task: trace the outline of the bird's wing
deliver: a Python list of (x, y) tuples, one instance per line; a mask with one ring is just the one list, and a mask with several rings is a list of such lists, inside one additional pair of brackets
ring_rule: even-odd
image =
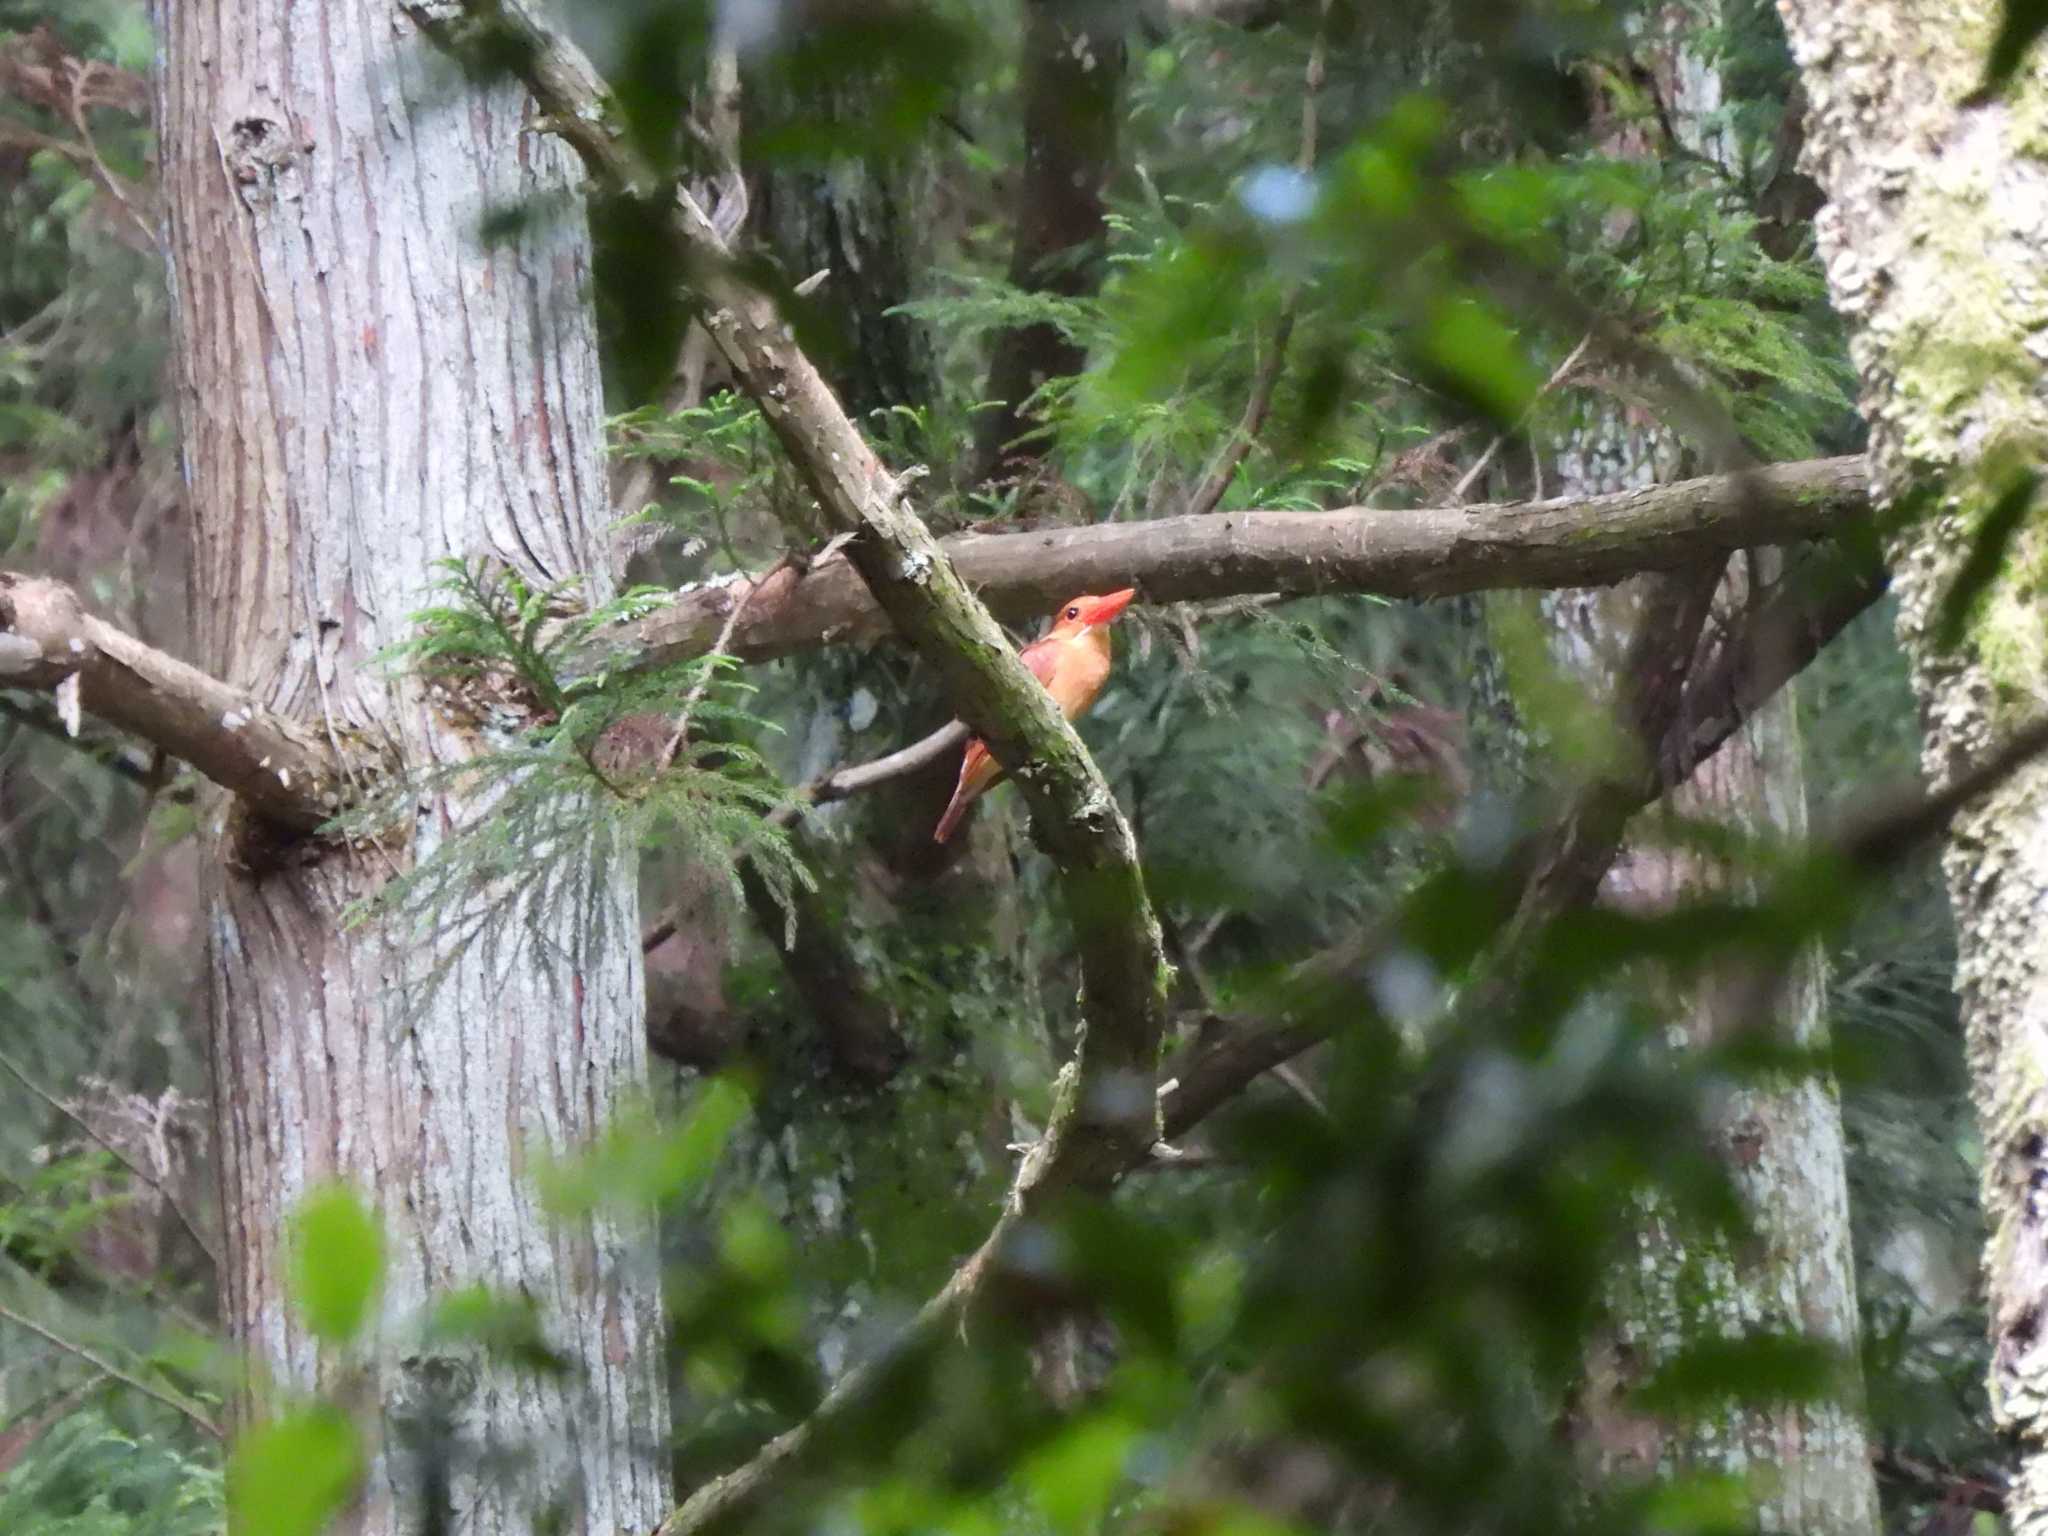
[(970, 739), (964, 756), (959, 781), (960, 786), (969, 788), (976, 793), (1000, 776), (1002, 770), (980, 738)]
[[(1061, 641), (1053, 637), (1046, 637), (1025, 647), (1020, 657), (1042, 686), (1051, 689), (1060, 655)], [(978, 790), (1002, 775), (1002, 770), (979, 737), (970, 740), (963, 760), (962, 785), (973, 783)]]
[(1057, 637), (1048, 636), (1025, 647), (1021, 653), (1021, 659), (1041, 685), (1050, 688), (1064, 641)]

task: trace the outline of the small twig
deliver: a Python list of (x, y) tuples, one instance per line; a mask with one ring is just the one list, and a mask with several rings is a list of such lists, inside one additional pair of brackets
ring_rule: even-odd
[[(965, 741), (970, 729), (957, 719), (910, 746), (863, 764), (838, 767), (806, 787), (804, 802), (809, 805), (820, 805), (843, 799), (888, 781), (917, 772)], [(793, 819), (801, 808), (782, 808), (775, 814)]]
[(1291, 338), (1298, 294), (1291, 291), (1285, 300), (1269, 346), (1254, 379), (1241, 419), (1227, 442), (1211, 464), (1183, 510), (1192, 515), (1204, 515), (1215, 511), (1252, 449), (1267, 420)]
[[(802, 785), (766, 818), (771, 827), (790, 827), (807, 809), (837, 801), (921, 770), (964, 742), (970, 731), (964, 723), (956, 720), (911, 745), (864, 763), (838, 766)], [(643, 952), (650, 952), (675, 934), (679, 923), (675, 912), (667, 912), (643, 933)]]
[(176, 1411), (217, 1441), (226, 1439), (222, 1427), (197, 1407), (177, 1394), (155, 1387), (105, 1360), (81, 1345), (67, 1339), (0, 1303), (0, 1318), (38, 1336), (53, 1347), (84, 1361), (112, 1380), (127, 1386)]
[(159, 1178), (147, 1171), (74, 1109), (34, 1081), (20, 1065), (4, 1052), (0, 1052), (0, 1068), (8, 1072), (29, 1092), (50, 1108), (74, 1124), (158, 1195), (177, 1218), (209, 1263), (218, 1268), (217, 1256), (181, 1203)]
[[(1514, 430), (1519, 431), (1528, 421), (1539, 401), (1566, 383), (1595, 338), (1590, 330), (1572, 350), (1536, 393), (1516, 423)], [(1462, 504), (1472, 487), (1485, 472), (1511, 434), (1503, 431), (1495, 437), (1481, 456), (1467, 471), (1452, 490), (1450, 499), (1453, 504)]]
[(660, 757), (658, 771), (666, 774), (686, 739), (692, 712), (702, 700), (717, 672), (719, 660), (724, 656), (741, 619), (757, 593), (781, 570), (796, 563), (793, 556), (786, 554), (757, 581), (749, 581), (743, 576), (738, 578), (745, 588), (732, 605), (700, 675), (683, 699), (673, 732)]
[(85, 90), (99, 66), (98, 61), (89, 61), (73, 73), (69, 95), (68, 116), (78, 133), (93, 172), (106, 190), (120, 205), (139, 230), (150, 248), (155, 249), (157, 242), (156, 231), (134, 203), (122, 179), (107, 165), (98, 148), (83, 99)]
[(1273, 1075), (1300, 1099), (1313, 1112), (1321, 1119), (1327, 1122), (1333, 1118), (1325, 1102), (1292, 1062), (1282, 1062), (1272, 1069)]

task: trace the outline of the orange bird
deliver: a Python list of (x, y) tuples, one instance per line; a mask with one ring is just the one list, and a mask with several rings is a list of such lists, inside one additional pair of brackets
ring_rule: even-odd
[[(1084, 595), (1071, 599), (1053, 617), (1045, 633), (1022, 651), (1020, 658), (1051, 695), (1069, 721), (1088, 711), (1107, 679), (1112, 663), (1110, 625), (1135, 596), (1135, 589), (1129, 588), (1102, 596)], [(1002, 778), (1004, 771), (979, 738), (968, 741), (955, 792), (935, 831), (934, 842), (945, 843), (972, 802)]]

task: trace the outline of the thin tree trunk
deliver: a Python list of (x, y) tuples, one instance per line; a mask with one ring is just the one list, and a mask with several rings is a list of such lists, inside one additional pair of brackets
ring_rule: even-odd
[[(1681, 1469), (1745, 1476), (1763, 1471), (1756, 1493), (1761, 1528), (1821, 1536), (1869, 1536), (1878, 1529), (1878, 1509), (1854, 1366), (1859, 1338), (1840, 1107), (1832, 1079), (1821, 1073), (1782, 1083), (1746, 1085), (1718, 1107), (1719, 1144), (1753, 1225), (1754, 1242), (1736, 1247), (1680, 1226), (1661, 1208), (1648, 1208), (1637, 1231), (1635, 1260), (1616, 1271), (1612, 1336), (1598, 1353), (1581, 1406), (1582, 1447), (1605, 1477), (1650, 1478)], [(1677, 1423), (1644, 1421), (1622, 1407), (1625, 1395), (1688, 1345), (1767, 1331), (1807, 1336), (1838, 1351), (1849, 1374), (1840, 1400), (1732, 1407)], [(1797, 840), (1805, 831), (1805, 795), (1794, 701), (1787, 690), (1762, 709), (1670, 797), (1670, 811), (1687, 822), (1714, 822), (1765, 840)], [(1676, 1032), (1695, 1048), (1761, 1028), (1783, 1047), (1814, 1053), (1826, 1046), (1821, 955), (1809, 949), (1761, 1017), (1755, 987), (1739, 971), (1710, 977), (1669, 1000)], [(1641, 822), (1604, 883), (1601, 898), (1634, 910), (1660, 910), (1716, 896), (1724, 878), (1707, 860), (1654, 844), (1654, 827)], [(1630, 584), (1614, 591), (1564, 594), (1551, 603), (1561, 654), (1592, 689), (1607, 688), (1633, 619)], [(1725, 574), (1714, 608), (1724, 622), (1740, 612), (1753, 578), (1746, 557)], [(1643, 475), (1658, 450), (1648, 433), (1637, 436)], [(1568, 475), (1571, 491), (1592, 489)]]
[[(1579, 1425), (1581, 1448), (1605, 1478), (1648, 1479), (1681, 1470), (1752, 1478), (1759, 1528), (1811, 1536), (1875, 1536), (1879, 1513), (1854, 1366), (1859, 1340), (1840, 1107), (1831, 1077), (1811, 1074), (1788, 1082), (1745, 1084), (1718, 1108), (1719, 1147), (1753, 1225), (1754, 1242), (1737, 1247), (1681, 1226), (1653, 1203), (1637, 1228), (1635, 1261), (1619, 1268), (1612, 1289), (1612, 1331), (1591, 1362)], [(1625, 1394), (1688, 1346), (1767, 1331), (1802, 1335), (1835, 1349), (1851, 1373), (1840, 1401), (1729, 1406), (1677, 1422), (1647, 1420), (1626, 1410)], [(1674, 815), (1771, 841), (1804, 836), (1806, 804), (1794, 699), (1786, 689), (1669, 796)], [(1761, 993), (1739, 970), (1708, 977), (1670, 999), (1675, 1035), (1697, 1048), (1761, 1028), (1782, 1046), (1813, 1053), (1825, 1045), (1823, 958), (1810, 946), (1760, 1018), (1755, 1012)], [(1680, 446), (1668, 432), (1630, 424), (1620, 407), (1588, 400), (1585, 417), (1557, 454), (1562, 494), (1581, 495), (1640, 488), (1681, 473)], [(1558, 659), (1597, 692), (1611, 693), (1636, 620), (1636, 581), (1612, 589), (1563, 592), (1546, 599)], [(1634, 909), (1661, 910), (1717, 895), (1728, 877), (1703, 858), (1657, 843), (1642, 817), (1603, 885), (1602, 898)], [(1668, 15), (1643, 27), (1637, 56), (1651, 68), (1688, 150), (1719, 157), (1722, 147), (1700, 137), (1721, 102), (1719, 77), (1685, 45), (1684, 20)], [(1777, 561), (1775, 551), (1737, 555), (1722, 573), (1709, 626), (1733, 624)], [(1622, 140), (1613, 151), (1645, 154), (1650, 146)]]
[(752, 223), (796, 284), (824, 273), (822, 284), (806, 302), (823, 324), (813, 348), (847, 410), (864, 427), (872, 425), (869, 414), (894, 407), (926, 409), (937, 394), (935, 363), (922, 323), (894, 310), (915, 297), (916, 274), (926, 265), (932, 234), (929, 223), (938, 188), (930, 147), (918, 144), (887, 153), (863, 152), (858, 128), (875, 85), (855, 78), (826, 81), (806, 79), (797, 85), (775, 80), (750, 81), (746, 124), (749, 137), (797, 120), (808, 136), (839, 136), (837, 152), (762, 159)]
[[(1941, 785), (2040, 710), (2048, 676), (2039, 580), (2042, 527), (2038, 501), (2022, 521), (2000, 576), (1962, 623), (1958, 645), (1945, 645), (1938, 616), (1989, 510), (2022, 470), (2039, 470), (2048, 423), (2040, 357), (2048, 307), (2042, 293), (2043, 229), (2048, 227), (2048, 167), (2038, 126), (2048, 105), (2048, 79), (2038, 49), (2001, 99), (1973, 101), (2003, 4), (1966, 0), (1939, 7), (1875, 0), (1852, 6), (1779, 0), (1809, 101), (1807, 163), (1830, 200), (1817, 223), (1833, 298), (1849, 323), (1876, 474), (1887, 497), (1938, 485), (1942, 498), (1894, 538), (1888, 555), (1925, 735), (1924, 768)], [(1993, 1348), (1990, 1394), (1998, 1422), (2017, 1436), (2021, 1461), (2008, 1499), (2008, 1530), (2048, 1532), (2048, 1201), (2048, 1072), (2040, 1043), (2048, 1026), (2048, 765), (2037, 761), (1978, 800), (1953, 823), (1943, 862), (1957, 929), (1957, 981), (1983, 1138), (1982, 1195), (1992, 1232), (1986, 1260)]]
[[(1023, 68), (1024, 152), (1009, 280), (1021, 289), (1072, 297), (1093, 293), (1099, 281), (1105, 244), (1104, 192), (1116, 165), (1127, 22), (1119, 7), (1096, 0), (1027, 0)], [(978, 423), (971, 483), (1019, 477), (1043, 456), (1044, 444), (1029, 435), (1039, 423), (1029, 399), (1048, 380), (1081, 372), (1086, 351), (1051, 322), (1040, 321), (997, 335), (984, 397), (993, 403)]]
[[(577, 1149), (645, 1073), (642, 982), (632, 859), (569, 846), (527, 892), (478, 891), (475, 932), (451, 916), (430, 939), (345, 921), (346, 910), (487, 809), (452, 789), (417, 796), (411, 847), (280, 842), (247, 823), (217, 827), (210, 900), (213, 1051), (225, 1239), (222, 1303), (231, 1340), (251, 1357), (246, 1413), (261, 1413), (276, 1393), (323, 1391), (356, 1405), (377, 1456), (366, 1489), (340, 1529), (368, 1534), (416, 1529), (444, 1476), (452, 1528), (472, 1533), (647, 1530), (669, 1505), (657, 1273), (648, 1230), (611, 1219), (551, 1224), (527, 1180), (534, 1154)], [(487, 247), (478, 226), (493, 209), (561, 195), (571, 182), (568, 153), (525, 129), (530, 106), (518, 88), (477, 86), (447, 66), (397, 9), (307, 0), (163, 0), (159, 111), (178, 342), (177, 391), (194, 520), (200, 659), (274, 708), (395, 749), (412, 766), (463, 760), (476, 736), (439, 712), (414, 679), (372, 665), (379, 650), (404, 637), (441, 557), (492, 557), (539, 583), (605, 568), (603, 438), (586, 232), (573, 210)], [(390, 1268), (365, 1374), (308, 1334), (286, 1296), (288, 1214), (309, 1185), (345, 1179), (374, 1206), (387, 1232)], [(452, 1288), (480, 1282), (538, 1304), (546, 1333), (575, 1366), (566, 1377), (514, 1376), (467, 1352), (419, 1341), (418, 1309)], [(418, 983), (445, 962), (442, 986)]]

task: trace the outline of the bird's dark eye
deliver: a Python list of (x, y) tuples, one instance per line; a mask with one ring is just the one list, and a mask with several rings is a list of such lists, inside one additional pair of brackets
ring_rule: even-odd
[(1068, 620), (1073, 620), (1079, 617), (1079, 609), (1077, 605), (1071, 606), (1065, 611), (1064, 617)]

